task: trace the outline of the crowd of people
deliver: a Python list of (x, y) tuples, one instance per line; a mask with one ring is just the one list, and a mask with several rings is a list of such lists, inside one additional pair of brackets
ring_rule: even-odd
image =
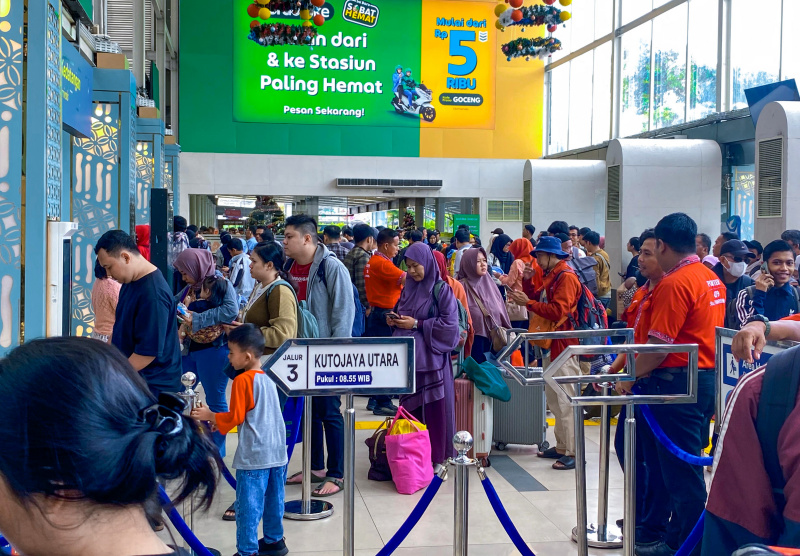
[[(0, 392), (14, 391), (5, 422), (20, 426), (21, 398), (33, 404), (66, 396), (79, 411), (64, 410), (58, 422), (27, 431), (23, 444), (2, 440), (0, 491), (8, 491), (25, 513), (30, 496), (82, 497), (99, 506), (134, 507), (143, 520), (157, 479), (187, 478), (178, 500), (200, 487), (208, 504), (215, 489), (214, 461), (225, 455), (225, 435), (238, 426), (239, 438), (233, 464), (237, 477), (237, 499), (222, 518), (236, 521), (240, 556), (288, 554), (281, 521), (285, 487), (303, 483), (302, 472), (286, 477), (286, 436), (280, 408), (285, 400), (261, 368), (281, 344), (303, 332), (312, 316), (320, 337), (412, 337), (415, 341), (416, 391), (397, 402), (429, 428), (432, 466), (436, 469), (452, 457), (456, 407), (453, 354), (461, 350), (481, 364), (503, 347), (505, 329), (531, 327), (544, 321), (550, 330), (567, 331), (582, 327), (578, 307), (594, 300), (611, 307), (613, 270), (624, 263), (610, 259), (598, 232), (557, 220), (537, 236), (533, 225), (525, 225), (517, 239), (496, 228), (486, 249), (466, 225), (456, 229), (448, 243), (437, 230), (325, 226), (320, 234), (315, 218), (298, 214), (288, 218), (282, 243), (266, 228), (247, 228), (243, 239), (223, 233), (217, 246), (181, 217), (175, 217), (168, 258), (177, 286), (174, 290), (150, 259), (150, 231), (137, 226), (135, 238), (120, 230), (107, 231), (97, 243), (93, 305), (96, 316), (94, 339), (39, 340), (24, 344), (0, 363)], [(616, 292), (624, 310), (617, 318), (634, 330), (636, 343), (699, 345), (699, 377), (696, 404), (653, 405), (651, 410), (667, 435), (684, 451), (697, 455), (707, 448), (715, 397), (715, 327), (742, 328), (733, 348), (745, 360), (768, 339), (800, 339), (800, 324), (773, 322), (800, 314), (796, 266), (800, 253), (800, 231), (790, 230), (765, 246), (724, 233), (713, 243), (686, 214), (669, 214), (626, 245), (631, 256)], [(637, 428), (637, 507), (635, 528), (637, 555), (672, 555), (682, 545), (706, 506), (706, 487), (702, 468), (674, 459), (645, 425)], [(343, 421), (339, 396), (323, 396), (312, 400), (311, 471), (315, 497), (329, 497), (344, 490)], [(618, 382), (617, 394), (679, 394), (687, 391), (688, 355), (638, 355), (635, 382)], [(770, 540), (764, 520), (741, 518), (728, 508), (737, 502), (715, 484), (711, 488), (709, 537), (726, 546)], [(537, 453), (557, 470), (575, 469), (575, 433), (571, 406), (547, 386), (546, 402), (555, 419), (555, 445)], [(181, 374), (194, 371), (205, 392), (205, 403), (187, 417), (180, 412)], [(718, 464), (729, 474), (752, 473), (735, 465), (734, 435), (727, 445), (717, 447)], [(33, 555), (43, 539), (24, 540), (18, 523), (3, 521), (1, 530)], [(374, 396), (366, 407), (376, 415), (394, 416), (399, 409), (391, 396)], [(149, 554), (168, 553), (156, 536), (130, 533), (131, 542)], [(577, 339), (557, 339), (542, 354), (545, 367)], [(28, 451), (44, 441), (33, 437), (54, 426), (60, 429), (47, 436), (64, 440), (43, 450)], [(58, 512), (41, 527), (57, 530), (75, 516)], [(589, 371), (574, 357), (558, 373), (575, 376)], [(9, 468), (16, 457), (37, 471), (20, 475)], [(620, 356), (605, 372), (621, 372), (625, 359)], [(125, 472), (109, 471), (120, 458), (126, 458)], [(785, 529), (796, 535), (800, 527), (790, 519)], [(720, 553), (704, 542), (703, 556)], [(621, 427), (617, 428), (617, 453), (621, 455)], [(795, 496), (785, 507), (793, 510), (799, 504)], [(747, 418), (734, 411), (730, 423)], [(118, 519), (109, 508), (108, 527)], [(777, 504), (763, 511), (777, 513)]]

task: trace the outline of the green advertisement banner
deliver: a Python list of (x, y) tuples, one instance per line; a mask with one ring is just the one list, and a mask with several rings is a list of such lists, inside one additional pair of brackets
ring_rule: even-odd
[(494, 128), (496, 34), (491, 3), (446, 0), (328, 0), (314, 16), (315, 27), (302, 27), (299, 14), (258, 10), (250, 0), (233, 0), (233, 117), (237, 122), (410, 127)]

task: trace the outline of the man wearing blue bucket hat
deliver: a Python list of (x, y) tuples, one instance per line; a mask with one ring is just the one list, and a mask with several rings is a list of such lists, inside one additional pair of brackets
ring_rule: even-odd
[[(546, 236), (541, 238), (533, 252), (544, 274), (542, 288), (537, 291), (533, 285), (534, 270), (527, 263), (523, 276), (523, 292), (508, 292), (508, 298), (515, 303), (526, 306), (529, 312), (555, 324), (556, 331), (572, 330), (577, 319), (576, 310), (578, 301), (582, 292), (582, 286), (577, 276), (567, 264), (569, 254), (562, 250), (560, 240), (553, 236)], [(575, 432), (571, 405), (560, 399), (554, 390), (547, 385), (545, 389), (548, 406), (555, 417), (555, 428), (556, 446), (538, 453), (539, 457), (558, 460), (552, 465), (555, 470), (575, 469)], [(556, 340), (551, 341), (550, 352), (545, 355), (544, 364), (545, 368), (569, 345), (579, 344), (578, 339)], [(581, 373), (578, 358), (570, 358), (555, 376), (576, 376)], [(570, 396), (574, 395), (574, 385), (561, 385)]]

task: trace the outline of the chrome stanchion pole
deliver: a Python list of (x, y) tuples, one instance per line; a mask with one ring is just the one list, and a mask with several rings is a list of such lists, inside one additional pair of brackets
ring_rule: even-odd
[(343, 536), (344, 556), (354, 556), (354, 495), (355, 483), (354, 479), (355, 471), (355, 415), (353, 395), (347, 395), (344, 419), (344, 471), (345, 475), (344, 508), (344, 527)]
[(454, 522), (454, 543), (453, 556), (468, 556), (468, 467), (474, 465), (475, 461), (466, 456), (473, 446), (473, 439), (470, 433), (466, 431), (459, 431), (453, 438), (453, 445), (457, 452), (457, 457), (448, 461), (455, 466)]
[[(611, 428), (610, 417), (610, 405), (601, 405), (601, 414), (600, 446), (599, 461), (598, 515), (596, 524), (590, 524), (587, 529), (588, 546), (595, 548), (619, 548), (623, 546), (621, 530), (614, 525), (608, 526), (608, 515), (609, 472)], [(609, 383), (602, 383), (604, 397), (609, 395)], [(574, 530), (573, 539), (577, 536)]]
[(635, 552), (636, 496), (636, 431), (635, 406), (633, 402), (628, 402), (626, 406), (626, 416), (624, 434), (624, 496), (625, 500), (624, 509), (623, 556), (634, 556)]
[(583, 415), (583, 410), (582, 406), (574, 405), (573, 409), (575, 432), (575, 457), (576, 495), (577, 517), (577, 525), (573, 532), (574, 537), (578, 547), (578, 556), (588, 556), (587, 523), (588, 519), (586, 498), (587, 496), (586, 490), (585, 441)]
[[(181, 382), (185, 389), (184, 392), (178, 393), (178, 396), (186, 402), (186, 406), (184, 412), (185, 415), (190, 415), (192, 410), (197, 406), (197, 394), (193, 389), (197, 379), (195, 373), (187, 372), (181, 376)], [(192, 496), (183, 501), (181, 511), (183, 520), (188, 526), (190, 530), (194, 530), (193, 523), (193, 516), (194, 510)], [(194, 554), (187, 540), (184, 539), (184, 548), (188, 550), (190, 554)]]
[(311, 499), (311, 457), (312, 413), (312, 397), (304, 397), (303, 418), (302, 485), (302, 499), (285, 502), (284, 518), (293, 520), (310, 521), (326, 518), (333, 514), (333, 506), (330, 502)]

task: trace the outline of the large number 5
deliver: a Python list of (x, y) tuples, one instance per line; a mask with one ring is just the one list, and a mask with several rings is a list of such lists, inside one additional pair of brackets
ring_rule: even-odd
[(462, 42), (475, 42), (476, 38), (476, 31), (469, 31), (455, 30), (450, 32), (450, 44), (449, 53), (451, 57), (456, 56), (465, 57), (465, 62), (459, 65), (453, 64), (448, 64), (448, 73), (455, 76), (465, 76), (470, 74), (477, 68), (477, 55), (474, 49), (469, 46), (465, 46)]

